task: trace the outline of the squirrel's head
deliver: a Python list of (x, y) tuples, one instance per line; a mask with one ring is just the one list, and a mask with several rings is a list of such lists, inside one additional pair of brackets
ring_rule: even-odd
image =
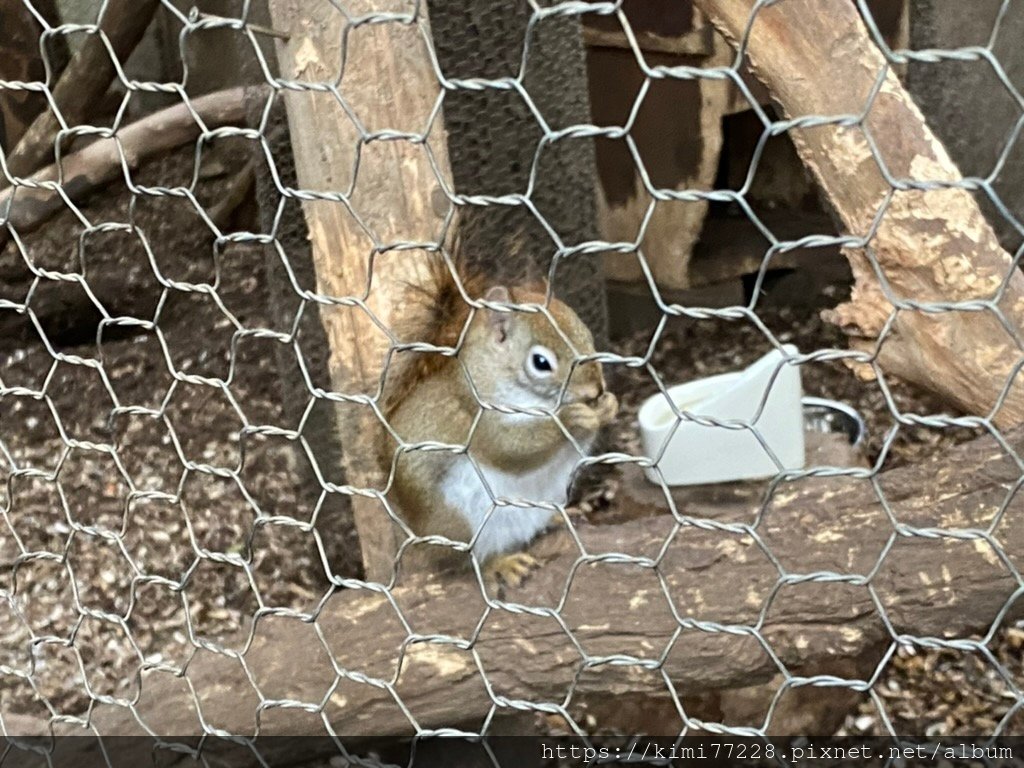
[[(523, 408), (553, 408), (569, 402), (592, 402), (606, 390), (600, 363), (579, 360), (595, 353), (592, 334), (572, 309), (556, 298), (547, 304), (547, 312), (501, 311), (484, 308), (475, 313), (460, 354), (461, 359), (481, 398), (495, 405)], [(545, 305), (546, 295), (519, 289), (511, 291), (501, 285), (489, 289), (483, 299), (488, 302)]]

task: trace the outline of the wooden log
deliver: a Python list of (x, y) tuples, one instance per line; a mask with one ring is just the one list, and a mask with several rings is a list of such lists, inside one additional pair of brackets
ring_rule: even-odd
[[(115, 65), (107, 48), (98, 34), (92, 34), (83, 44), (52, 89), (52, 96), (66, 124), (72, 126), (83, 122), (107, 90), (116, 74)], [(109, 0), (99, 27), (106, 35), (114, 55), (123, 64), (141, 39), (160, 0)], [(14, 176), (27, 176), (44, 164), (53, 153), (55, 136), (62, 126), (51, 110), (47, 109), (36, 118), (7, 158), (7, 171)]]
[[(439, 181), (421, 141), (399, 140), (361, 142), (368, 133), (386, 129), (421, 134), (429, 129), (428, 143), (434, 164), (451, 190), (446, 140), (440, 112), (434, 113), (440, 91), (424, 36), (429, 33), (425, 7), (419, 7), (416, 23), (389, 22), (356, 27), (345, 32), (345, 18), (330, 4), (305, 0), (270, 0), (273, 27), (289, 37), (276, 43), (282, 77), (308, 83), (334, 83), (342, 70), (342, 44), (345, 40), (344, 71), (339, 90), (361, 123), (357, 126), (332, 94), (319, 90), (288, 90), (285, 97), (299, 184), (303, 190), (338, 194), (354, 188), (347, 201), (360, 218), (362, 225), (344, 202), (311, 199), (303, 202), (317, 275), (317, 292), (331, 299), (319, 307), (330, 347), (331, 388), (345, 395), (373, 397), (377, 392), (391, 339), (380, 327), (391, 328), (406, 286), (428, 279), (427, 262), (421, 250), (387, 250), (387, 245), (399, 242), (436, 243), (442, 238), (442, 220), (432, 203)], [(353, 497), (353, 508), (367, 578), (386, 583), (392, 576), (396, 530), (388, 509), (376, 493), (385, 483), (376, 460), (382, 427), (369, 405), (351, 403), (339, 408), (339, 428), (345, 459), (346, 483), (363, 491)], [(364, 0), (346, 5), (348, 15), (357, 17), (391, 9)]]
[[(760, 9), (746, 39), (748, 60), (756, 75), (766, 83), (788, 117), (858, 115), (864, 111), (881, 75), (885, 74), (862, 127), (829, 125), (789, 131), (801, 157), (826, 194), (850, 235), (867, 237), (884, 204), (886, 208), (866, 249), (846, 250), (856, 280), (852, 299), (827, 315), (848, 332), (856, 349), (873, 352), (894, 309), (871, 264), (876, 260), (897, 301), (936, 303), (992, 301), (1006, 282), (999, 307), (1018, 339), (1014, 339), (990, 311), (922, 312), (904, 305), (877, 353), (880, 369), (935, 393), (963, 412), (989, 415), (1021, 358), (1020, 332), (1024, 318), (1024, 278), (1002, 247), (969, 191), (957, 188), (894, 190), (879, 168), (882, 161), (895, 179), (956, 184), (962, 175), (876, 47), (853, 3), (843, 0), (789, 0)], [(697, 0), (698, 6), (735, 45), (743, 39), (755, 0)], [(1024, 420), (1024, 388), (1015, 385), (994, 417), (997, 425), (1014, 425)], [(877, 157), (866, 139), (865, 129), (877, 147)]]
[[(191, 101), (191, 106), (182, 103), (150, 115), (117, 131), (116, 138), (98, 140), (76, 153), (64, 158), (60, 165), (51, 165), (31, 177), (32, 183), (60, 182), (64, 192), (74, 203), (122, 175), (124, 164), (131, 170), (138, 168), (143, 162), (197, 138), (204, 128), (194, 120), (193, 110), (204, 122), (207, 130), (241, 123), (245, 116), (244, 95), (242, 87), (200, 97)], [(33, 231), (66, 206), (64, 199), (51, 188), (18, 186), (0, 191), (0, 221), (6, 221), (21, 234)], [(0, 229), (0, 247), (8, 232)]]
[[(902, 80), (934, 131), (964, 174), (972, 176), (985, 176), (991, 172), (995, 160), (1007, 145), (1009, 128), (1016, 123), (1020, 113), (1016, 98), (999, 82), (996, 68), (983, 61), (947, 61), (909, 61)], [(996, 18), (995, 8), (966, 13), (956, 12), (962, 8), (956, 0), (906, 0), (911, 3), (905, 48), (917, 51), (937, 49), (956, 49), (977, 45), (991, 36)], [(1019, 8), (1008, 8), (1000, 23), (997, 41), (991, 53), (1007, 73), (1021, 71), (1024, 66), (1024, 48), (1011, 43), (1024, 37), (1024, 15)], [(994, 182), (993, 187), (1004, 205), (1017, 217), (1024, 208), (1024, 166), (1017, 151), (1013, 150)], [(979, 195), (979, 204), (1002, 242), (1010, 249), (1019, 242), (1017, 224), (999, 213), (995, 204), (985, 196)]]
[[(711, 54), (713, 29), (694, 9), (692, 0), (625, 0), (621, 5), (632, 35), (641, 51), (647, 53), (662, 53), (683, 56), (705, 56)], [(581, 18), (584, 42), (590, 47), (604, 47), (631, 49), (632, 45), (617, 15), (584, 14)]]
[[(990, 436), (912, 466), (893, 470), (875, 478), (900, 526), (897, 531), (868, 478), (811, 478), (778, 487), (756, 529), (790, 579), (788, 583), (750, 537), (683, 525), (661, 559), (656, 573), (632, 564), (581, 564), (579, 550), (566, 532), (543, 537), (532, 549), (543, 565), (510, 599), (523, 605), (558, 608), (567, 629), (593, 659), (588, 665), (558, 620), (486, 607), (475, 579), (406, 574), (390, 599), (379, 593), (354, 589), (336, 592), (317, 614), (316, 627), (294, 618), (263, 616), (250, 634), (224, 643), (243, 652), (246, 673), (235, 660), (209, 652), (195, 656), (186, 670), (208, 725), (238, 734), (254, 733), (256, 696), (245, 676), (250, 673), (264, 699), (309, 702), (343, 736), (402, 737), (416, 730), (395, 700), (399, 697), (422, 729), (479, 724), (494, 704), (503, 712), (509, 705), (487, 693), (480, 669), (484, 670), (494, 696), (538, 702), (561, 702), (578, 670), (577, 695), (667, 694), (662, 674), (622, 669), (597, 657), (625, 654), (663, 662), (660, 669), (682, 696), (724, 688), (750, 686), (780, 671), (749, 628), (755, 627), (783, 664), (795, 675), (828, 674), (867, 654), (867, 669), (875, 669), (884, 648), (895, 641), (864, 584), (836, 583), (830, 574), (868, 574), (887, 553), (870, 582), (899, 638), (959, 638), (984, 635), (999, 617), (1005, 625), (1023, 614), (1016, 581), (982, 533), (1007, 506), (993, 537), (1012, 562), (1024, 555), (1023, 506), (1019, 498), (1005, 504), (1022, 475), (1019, 467)], [(154, 733), (185, 735), (201, 732), (190, 694), (172, 673), (147, 672), (135, 711)], [(615, 525), (578, 528), (587, 554), (619, 553), (656, 558), (676, 526), (670, 514)], [(269, 707), (260, 713), (261, 734), (324, 734), (321, 716), (296, 708)], [(101, 734), (131, 734), (140, 728), (133, 712), (100, 705), (92, 719)], [(474, 641), (471, 650), (416, 639), (436, 633)], [(1007, 438), (1014, 452), (1024, 451), (1024, 430), (1016, 429)], [(389, 681), (385, 687), (358, 682), (359, 674)], [(959, 532), (960, 538), (940, 536), (940, 530)], [(719, 622), (723, 632), (696, 622)], [(332, 664), (351, 677), (338, 678)]]

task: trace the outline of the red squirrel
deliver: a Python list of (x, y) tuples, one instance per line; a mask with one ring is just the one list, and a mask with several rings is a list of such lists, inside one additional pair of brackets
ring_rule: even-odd
[[(419, 289), (422, 312), (408, 312), (409, 329), (403, 338), (456, 349), (456, 355), (411, 353), (398, 356), (406, 361), (389, 374), (383, 413), (403, 443), (433, 442), (468, 446), (468, 454), (433, 450), (414, 450), (398, 453), (393, 489), (399, 513), (417, 536), (442, 535), (454, 541), (469, 543), (487, 578), (516, 587), (538, 563), (523, 550), (542, 529), (562, 518), (549, 506), (566, 504), (575, 467), (592, 447), (600, 427), (612, 421), (618, 410), (617, 398), (606, 389), (601, 364), (580, 359), (595, 354), (592, 334), (572, 309), (533, 286), (508, 288), (479, 277), (457, 278), (440, 258), (436, 258), (429, 287)], [(478, 304), (480, 299), (505, 310), (468, 303), (463, 292)], [(506, 305), (532, 305), (533, 311), (515, 311)], [(494, 506), (495, 498), (519, 503)], [(530, 502), (547, 503), (549, 507), (529, 506)], [(394, 456), (385, 457), (389, 472)]]

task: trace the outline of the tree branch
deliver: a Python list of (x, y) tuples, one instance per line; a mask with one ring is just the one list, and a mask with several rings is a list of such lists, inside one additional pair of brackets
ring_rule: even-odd
[[(871, 104), (863, 123), (852, 127), (830, 125), (789, 130), (800, 156), (820, 184), (849, 233), (860, 238), (869, 234), (882, 205), (888, 205), (867, 249), (846, 249), (856, 281), (852, 300), (828, 315), (854, 337), (853, 346), (871, 352), (892, 309), (871, 262), (876, 261), (897, 300), (920, 302), (971, 302), (993, 300), (1006, 282), (999, 306), (1019, 340), (1014, 340), (991, 311), (952, 311), (928, 313), (908, 308), (899, 312), (877, 358), (881, 369), (929, 390), (967, 413), (988, 415), (1022, 355), (1019, 338), (1024, 319), (1024, 276), (1000, 245), (968, 189), (948, 187), (963, 181), (960, 172), (872, 40), (854, 4), (848, 0), (789, 0), (759, 9), (745, 43), (750, 65), (791, 119), (809, 116), (858, 116)], [(755, 0), (696, 0), (696, 4), (733, 43), (743, 40)], [(1024, 422), (1024, 387), (1014, 386), (994, 420), (1002, 426)], [(934, 188), (896, 190), (883, 174), (880, 163), (900, 182), (930, 182)], [(874, 101), (869, 99), (883, 75)], [(868, 135), (878, 150), (873, 153)]]
[[(77, 201), (118, 177), (124, 166), (132, 171), (151, 158), (197, 138), (203, 130), (194, 117), (193, 110), (205, 124), (207, 130), (243, 122), (245, 118), (244, 89), (240, 87), (206, 95), (192, 100), (191, 107), (183, 103), (161, 110), (119, 130), (115, 139), (101, 139), (64, 159), (61, 165), (51, 165), (33, 176), (32, 183), (59, 182), (71, 201)], [(50, 188), (17, 186), (0, 191), (0, 222), (6, 218), (21, 235), (36, 229), (66, 206), (62, 197)], [(5, 229), (0, 234), (0, 246), (4, 241)]]
[[(0, 30), (4, 31), (0, 39), (0, 80), (28, 82), (45, 80), (45, 61), (40, 54), (40, 36), (42, 28), (27, 6), (19, 2), (0, 4)], [(0, 89), (0, 146), (6, 150), (15, 146), (45, 103), (40, 93), (27, 89)], [(46, 51), (51, 69), (59, 74), (67, 62), (67, 45), (63, 37), (50, 40)], [(34, 7), (50, 24), (59, 24), (59, 18), (53, 0), (35, 0)]]
[[(53, 89), (52, 96), (66, 124), (70, 126), (82, 123), (89, 115), (89, 111), (108, 89), (116, 73), (115, 66), (106, 47), (97, 33), (89, 36), (63, 72)], [(107, 37), (118, 61), (123, 63), (135, 48), (150, 23), (159, 0), (109, 0), (100, 27)], [(13, 176), (25, 176), (36, 170), (52, 155), (54, 138), (61, 127), (56, 116), (50, 108), (38, 115), (7, 158), (8, 173)]]

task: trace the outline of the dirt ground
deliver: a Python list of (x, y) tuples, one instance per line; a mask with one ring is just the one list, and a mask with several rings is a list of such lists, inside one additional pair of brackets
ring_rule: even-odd
[[(92, 299), (73, 281), (51, 296), (56, 280), (34, 280), (19, 250), (11, 243), (0, 253), (0, 300), (65, 310), (53, 312), (45, 331), (53, 354), (25, 318), (0, 307), (0, 382), (8, 391), (0, 399), (0, 587), (14, 598), (0, 603), (0, 665), (27, 677), (5, 675), (0, 691), (0, 712), (83, 715), (97, 696), (132, 697), (140, 663), (183, 666), (201, 641), (218, 642), (247, 627), (261, 606), (310, 611), (325, 594), (324, 567), (312, 538), (294, 526), (265, 524), (268, 518), (310, 521), (321, 495), (298, 465), (292, 445), (284, 436), (246, 432), (254, 424), (295, 428), (293, 399), (310, 399), (297, 363), (281, 375), (273, 339), (233, 336), (238, 329), (277, 328), (265, 295), (265, 253), (256, 246), (231, 246), (219, 252), (191, 202), (183, 198), (129, 200), (128, 194), (107, 192), (83, 208), (92, 221), (134, 222), (146, 238), (121, 230), (81, 238), (81, 226), (66, 213), (24, 239), (24, 255), (39, 269), (83, 274), (115, 316), (126, 307), (137, 317), (157, 317), (160, 333), (108, 326), (97, 344), (95, 320), (80, 327)], [(899, 653), (876, 688), (897, 734), (989, 733), (1017, 700), (990, 663), (957, 653)], [(818, 363), (803, 370), (804, 392), (845, 401), (859, 410), (868, 425), (867, 459), (886, 470), (974, 436), (969, 430), (898, 429), (879, 386), (860, 381), (840, 363)], [(678, 320), (657, 344), (650, 366), (669, 382), (735, 369), (756, 359), (770, 347), (761, 330), (748, 320)], [(841, 333), (821, 320), (817, 311), (840, 300), (844, 287), (834, 285), (800, 308), (768, 300), (757, 314), (779, 339), (806, 350), (846, 346)], [(611, 373), (624, 408), (608, 447), (636, 452), (636, 408), (658, 388), (648, 370), (622, 368)], [(620, 479), (615, 470), (586, 482), (571, 514), (594, 525), (616, 519)], [(244, 161), (243, 153), (228, 150), (205, 158), (195, 198), (206, 208), (225, 197)], [(191, 149), (143, 169), (140, 177), (169, 185), (187, 181), (193, 159)], [(993, 644), (993, 654), (1019, 682), (1024, 632), (1006, 627)], [(890, 382), (892, 397), (902, 411), (936, 414), (943, 408), (898, 382)], [(842, 734), (885, 732), (876, 711), (867, 706), (847, 718)], [(615, 342), (615, 353), (642, 354), (650, 333)], [(165, 290), (154, 268), (183, 289)], [(193, 379), (174, 382), (168, 364)], [(185, 461), (212, 468), (210, 473), (186, 469)], [(338, 480), (337, 468), (323, 467), (330, 480)], [(239, 563), (249, 559), (251, 580)]]

